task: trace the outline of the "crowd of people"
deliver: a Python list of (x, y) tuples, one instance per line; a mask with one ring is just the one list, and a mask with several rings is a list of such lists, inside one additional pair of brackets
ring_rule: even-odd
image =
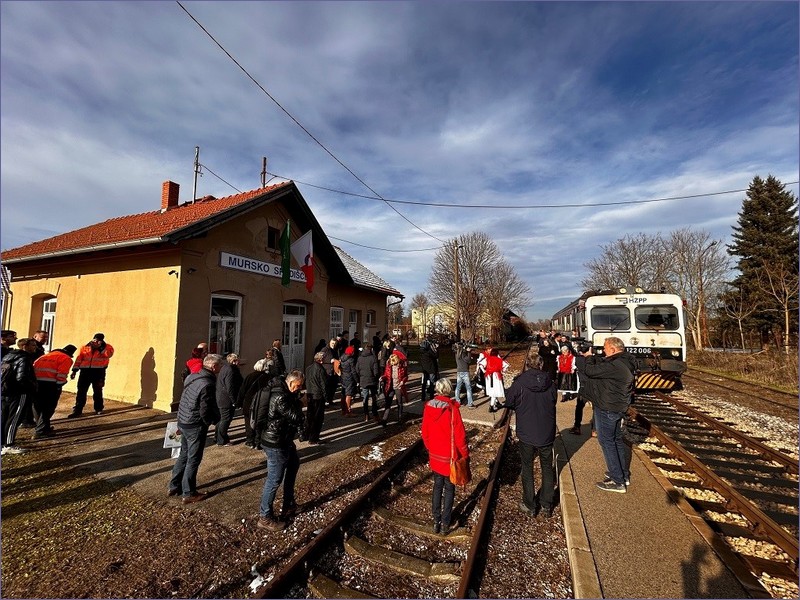
[[(258, 528), (282, 530), (297, 510), (294, 487), (300, 463), (295, 444), (296, 438), (312, 446), (324, 443), (321, 437), (326, 409), (340, 392), (339, 405), (343, 417), (358, 417), (352, 403), (361, 398), (363, 419), (387, 425), (393, 404), (397, 406), (397, 421), (402, 423), (408, 398), (409, 363), (407, 353), (396, 336), (373, 337), (371, 344), (348, 338), (346, 331), (326, 341), (321, 339), (308, 368), (288, 370), (279, 338), (275, 340), (245, 378), (240, 369), (246, 362), (236, 354), (210, 354), (204, 341), (193, 348), (182, 372), (184, 384), (177, 412), (181, 446), (167, 489), (168, 496), (179, 496), (185, 505), (206, 499), (197, 489), (197, 475), (211, 426), (216, 446), (232, 446), (229, 430), (237, 410), (242, 409), (247, 447), (264, 451), (268, 466), (259, 509)], [(428, 451), (433, 480), (431, 507), (434, 533), (448, 533), (453, 523), (452, 511), (455, 488), (450, 475), (452, 461), (469, 457), (469, 446), (460, 410), (464, 388), (467, 409), (475, 409), (474, 385), (489, 398), (489, 413), (508, 408), (516, 413), (516, 433), (521, 465), (522, 498), (518, 508), (526, 515), (551, 517), (555, 506), (553, 445), (556, 433), (556, 403), (560, 391), (563, 401), (576, 400), (574, 434), (580, 434), (584, 406), (591, 401), (594, 414), (592, 422), (606, 465), (605, 478), (596, 485), (604, 491), (625, 493), (631, 480), (622, 440), (623, 417), (632, 398), (635, 364), (618, 337), (606, 338), (602, 357), (573, 337), (541, 330), (528, 350), (523, 371), (506, 387), (509, 364), (491, 343), (479, 351), (476, 346), (459, 341), (453, 345), (457, 384), (440, 376), (438, 346), (424, 339), (419, 346), (423, 411), (421, 435)], [(68, 419), (82, 416), (91, 387), (95, 414), (102, 414), (104, 378), (114, 349), (100, 332), (79, 349), (72, 344), (46, 353), (47, 332), (38, 330), (32, 338), (17, 339), (16, 331), (2, 330), (2, 454), (13, 454), (25, 451), (13, 445), (19, 426), (34, 426), (34, 438), (55, 436), (51, 421), (66, 379), (78, 377), (76, 400)], [(534, 462), (538, 459), (542, 483), (537, 493), (534, 483)], [(282, 485), (282, 509), (277, 513), (273, 505)], [(474, 381), (469, 375), (473, 359), (477, 362)]]
[[(75, 406), (67, 418), (76, 418), (82, 416), (90, 387), (93, 393), (93, 406), (95, 414), (102, 414), (104, 409), (103, 388), (110, 358), (114, 355), (114, 348), (106, 342), (104, 333), (96, 333), (91, 340), (79, 349), (72, 344), (46, 353), (45, 347), (49, 340), (49, 332), (38, 329), (31, 338), (18, 338), (15, 330), (1, 330), (0, 335), (0, 346), (2, 353), (2, 443), (2, 455), (24, 453), (24, 449), (14, 445), (19, 427), (34, 429), (33, 439), (55, 436), (55, 430), (51, 424), (62, 390), (68, 379), (78, 378)], [(77, 350), (79, 355), (72, 361)]]

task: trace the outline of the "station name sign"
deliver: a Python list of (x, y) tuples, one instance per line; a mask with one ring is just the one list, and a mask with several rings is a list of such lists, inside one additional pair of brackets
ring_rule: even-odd
[[(226, 268), (279, 278), (282, 278), (282, 266), (266, 262), (251, 258), (236, 255), (225, 252), (220, 252), (220, 266)], [(290, 269), (290, 281), (306, 282), (305, 274), (299, 269)]]

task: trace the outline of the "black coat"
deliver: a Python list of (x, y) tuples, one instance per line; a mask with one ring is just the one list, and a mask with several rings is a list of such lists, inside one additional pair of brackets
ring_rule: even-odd
[(378, 361), (375, 355), (371, 353), (367, 354), (365, 353), (358, 357), (356, 364), (355, 371), (358, 382), (363, 387), (368, 387), (377, 385), (380, 373)]
[(438, 351), (434, 349), (428, 344), (421, 348), (420, 355), (420, 366), (425, 373), (438, 374), (439, 369), (438, 366)]
[(516, 433), (520, 441), (538, 447), (548, 446), (554, 442), (556, 431), (556, 406), (557, 392), (555, 384), (548, 373), (537, 369), (528, 369), (519, 375), (505, 392), (505, 406), (516, 411)]
[(199, 427), (204, 424), (209, 425), (216, 423), (220, 420), (220, 416), (216, 401), (216, 375), (204, 367), (200, 372), (189, 375), (184, 382), (184, 388), (180, 400), (177, 419), (180, 427), (188, 428)]
[(274, 360), (275, 366), (279, 375), (286, 375), (287, 371), (285, 360), (281, 350), (273, 347), (274, 356)]
[(355, 372), (355, 361), (352, 355), (344, 354), (341, 359), (342, 386), (345, 394), (351, 396), (355, 394), (358, 381)]
[(216, 388), (216, 398), (217, 404), (220, 409), (227, 408), (232, 408), (238, 406), (238, 396), (243, 380), (239, 367), (226, 362), (218, 374)]
[(595, 408), (613, 412), (625, 412), (629, 406), (633, 392), (634, 376), (630, 359), (623, 352), (608, 357), (588, 359), (580, 354), (576, 358), (576, 366), (583, 386), (589, 381), (589, 390), (595, 397), (590, 398)]
[(33, 394), (37, 388), (37, 382), (33, 367), (33, 354), (27, 352), (17, 348), (11, 348), (2, 358), (2, 363), (9, 365), (10, 370), (9, 374), (7, 396), (18, 396), (24, 394)]
[(283, 377), (276, 377), (270, 381), (268, 386), (259, 389), (254, 398), (253, 403), (254, 425), (255, 437), (262, 447), (281, 448), (289, 447), (293, 442), (299, 428), (303, 423), (303, 417), (302, 406), (297, 393), (290, 392)]
[(326, 371), (323, 365), (315, 361), (305, 369), (305, 384), (308, 398), (316, 399), (324, 399), (328, 376)]

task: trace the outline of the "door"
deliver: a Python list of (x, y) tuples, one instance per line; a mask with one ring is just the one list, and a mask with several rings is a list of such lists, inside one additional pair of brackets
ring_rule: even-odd
[(304, 305), (290, 304), (284, 304), (283, 311), (282, 348), (287, 369), (290, 371), (293, 369), (305, 370), (305, 338), (306, 308)]
[(41, 329), (48, 332), (48, 343), (43, 345), (46, 352), (50, 352), (53, 344), (54, 336), (54, 327), (55, 321), (57, 300), (55, 298), (46, 301), (43, 303), (43, 307)]
[(349, 321), (348, 328), (350, 339), (347, 340), (348, 343), (353, 338), (358, 336), (357, 322), (358, 312), (354, 310), (349, 310)]

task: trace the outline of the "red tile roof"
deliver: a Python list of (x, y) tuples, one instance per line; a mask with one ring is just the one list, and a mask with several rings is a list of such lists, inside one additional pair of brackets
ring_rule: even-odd
[(180, 205), (163, 212), (159, 210), (114, 218), (103, 222), (2, 252), (3, 261), (30, 259), (41, 256), (70, 253), (85, 250), (89, 251), (102, 247), (144, 241), (157, 242), (188, 226), (196, 224), (260, 196), (293, 183), (290, 181), (218, 199), (211, 197)]

